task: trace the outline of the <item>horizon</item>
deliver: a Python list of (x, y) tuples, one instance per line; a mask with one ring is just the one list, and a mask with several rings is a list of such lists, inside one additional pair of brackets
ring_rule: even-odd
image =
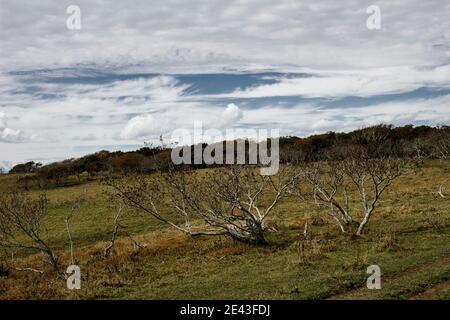
[[(104, 152), (112, 154), (119, 152), (125, 153), (138, 153), (147, 148), (153, 149), (162, 147), (163, 150), (171, 150), (180, 149), (184, 150), (184, 148), (204, 144), (212, 146), (229, 141), (237, 142), (238, 140), (251, 141), (259, 143), (265, 140), (275, 138), (279, 140), (284, 139), (308, 139), (333, 134), (339, 135), (352, 134), (362, 130), (373, 128), (378, 128), (382, 127), (386, 128), (395, 129), (410, 127), (414, 128), (425, 127), (436, 129), (448, 128), (448, 125), (437, 125), (433, 126), (408, 124), (401, 126), (395, 126), (391, 124), (379, 124), (368, 127), (363, 127), (348, 131), (331, 131), (321, 132), (303, 136), (289, 135), (283, 136), (281, 135), (276, 137), (272, 136), (266, 139), (254, 139), (255, 136), (252, 137), (248, 136), (242, 138), (230, 139), (226, 136), (222, 139), (207, 142), (203, 141), (196, 143), (191, 143), (172, 145), (173, 146), (162, 144), (162, 143), (150, 145), (146, 143), (142, 145), (130, 146), (104, 146), (99, 149), (92, 152), (83, 154), (78, 157), (66, 158), (50, 162), (29, 161), (21, 163), (17, 163), (16, 165), (21, 165), (29, 163), (33, 163), (41, 167), (61, 163), (66, 161), (77, 160)], [(5, 167), (0, 166), (0, 174), (2, 169), (7, 173), (15, 166)], [(260, 156), (258, 152), (256, 156)]]

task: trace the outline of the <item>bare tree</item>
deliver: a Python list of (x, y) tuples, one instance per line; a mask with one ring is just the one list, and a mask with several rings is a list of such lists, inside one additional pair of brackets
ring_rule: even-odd
[(334, 219), (342, 232), (346, 232), (347, 227), (353, 223), (353, 219), (350, 214), (349, 204), (347, 191), (348, 187), (345, 183), (344, 177), (345, 175), (338, 162), (331, 166), (331, 163), (322, 162), (320, 163), (314, 163), (308, 166), (307, 170), (305, 170), (304, 179), (308, 183), (313, 187), (312, 193), (315, 203), (320, 206), (323, 207), (329, 216)]
[[(440, 131), (436, 138), (433, 142), (435, 152), (434, 153), (435, 156), (443, 161), (450, 159), (450, 127), (444, 127), (439, 129)], [(437, 191), (433, 192), (432, 191), (432, 195), (437, 198), (437, 197), (446, 198), (445, 185), (448, 181), (448, 177), (442, 181), (440, 183)], [(448, 167), (447, 170), (448, 172)]]
[[(294, 174), (286, 167), (281, 170), (277, 176), (261, 176), (252, 168), (240, 166), (229, 166), (223, 168), (193, 172), (183, 167), (170, 167), (166, 172), (162, 172), (149, 176), (136, 175), (118, 180), (109, 180), (108, 184), (115, 190), (115, 195), (121, 199), (126, 205), (137, 208), (149, 214), (159, 220), (191, 236), (204, 235), (216, 236), (225, 235), (242, 242), (257, 244), (267, 244), (265, 233), (268, 229), (265, 223), (266, 219), (283, 197), (287, 195), (298, 174)], [(261, 205), (262, 196), (266, 197), (265, 205)]]
[(439, 133), (433, 142), (435, 152), (435, 156), (441, 159), (449, 159), (450, 157), (450, 127), (443, 127), (439, 129)]
[(51, 247), (41, 234), (42, 230), (42, 223), (47, 213), (48, 200), (45, 194), (41, 194), (37, 199), (33, 199), (23, 193), (17, 192), (6, 194), (0, 194), (0, 247), (7, 248), (18, 248), (35, 250), (41, 252), (45, 255), (47, 261), (55, 271), (59, 271), (59, 264), (58, 259)]
[[(126, 236), (130, 240), (132, 241), (135, 250), (145, 248), (146, 244), (142, 244), (137, 241), (127, 229), (127, 227), (124, 223), (123, 219), (126, 213), (126, 209), (124, 206), (123, 202), (120, 201), (118, 205), (114, 214), (113, 224), (113, 228), (111, 238), (109, 243), (104, 249), (104, 256), (105, 258), (109, 257), (111, 252), (114, 251), (115, 247), (116, 241), (120, 233)], [(110, 199), (113, 201), (115, 199)]]
[(115, 243), (118, 233), (123, 227), (120, 222), (120, 219), (124, 208), (122, 204), (119, 204), (118, 210), (117, 211), (114, 217), (114, 226), (111, 239), (110, 242), (106, 248), (105, 246), (104, 253), (104, 257), (108, 257), (110, 252), (114, 247)]
[(75, 264), (74, 249), (72, 234), (70, 225), (70, 221), (74, 215), (81, 207), (85, 202), (86, 201), (85, 194), (76, 199), (75, 203), (73, 204), (67, 212), (64, 219), (68, 236), (70, 249), (71, 263), (73, 265)]
[[(390, 187), (393, 182), (407, 170), (408, 166), (409, 160), (389, 157), (375, 158), (371, 158), (359, 155), (349, 155), (349, 158), (341, 161), (333, 161), (311, 164), (303, 177), (313, 188), (313, 196), (315, 203), (324, 208), (328, 214), (335, 220), (340, 229), (344, 233), (355, 227), (355, 235), (361, 235), (363, 231), (373, 214), (382, 195), (386, 189)], [(360, 204), (360, 210), (356, 210), (351, 204), (355, 196)], [(354, 211), (361, 213), (357, 216)]]

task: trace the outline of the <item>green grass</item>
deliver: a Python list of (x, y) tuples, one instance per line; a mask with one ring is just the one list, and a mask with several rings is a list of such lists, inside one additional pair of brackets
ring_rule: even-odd
[[(339, 234), (337, 227), (322, 214), (315, 205), (286, 199), (271, 217), (270, 223), (277, 226), (280, 232), (268, 234), (269, 246), (257, 247), (241, 244), (225, 238), (189, 238), (148, 216), (132, 211), (128, 212), (123, 223), (130, 234), (147, 247), (138, 250), (133, 248), (132, 242), (122, 232), (116, 255), (107, 259), (102, 258), (102, 250), (111, 235), (113, 216), (116, 210), (105, 195), (105, 187), (95, 180), (84, 184), (49, 190), (50, 210), (44, 226), (51, 244), (58, 249), (64, 264), (68, 264), (67, 248), (68, 242), (63, 218), (76, 197), (86, 192), (87, 202), (72, 220), (72, 232), (83, 277), (82, 290), (75, 292), (66, 290), (64, 283), (55, 281), (51, 272), (42, 276), (31, 273), (12, 271), (8, 277), (0, 277), (0, 299), (24, 298), (141, 299), (323, 299), (327, 298), (350, 299), (409, 299), (431, 289), (432, 294), (426, 299), (450, 299), (450, 290), (445, 287), (433, 293), (433, 288), (450, 280), (450, 226), (450, 198), (436, 199), (431, 196), (437, 185), (449, 175), (448, 164), (430, 160), (420, 172), (400, 178), (385, 196), (379, 206), (363, 237), (356, 239)], [(378, 264), (382, 271), (382, 290), (370, 290), (365, 287), (367, 266)], [(41, 258), (28, 252), (16, 252), (23, 257), (16, 261), (22, 266), (34, 264), (42, 268)], [(0, 176), (0, 192), (11, 189), (15, 180), (13, 176)], [(302, 232), (305, 221), (309, 223), (313, 241), (304, 244), (301, 251)]]

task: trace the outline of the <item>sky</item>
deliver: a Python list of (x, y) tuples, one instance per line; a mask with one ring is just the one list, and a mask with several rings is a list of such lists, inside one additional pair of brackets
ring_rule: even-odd
[[(333, 0), (234, 0), (160, 0), (141, 1), (77, 0), (0, 0), (0, 167), (9, 168), (15, 164), (27, 161), (50, 162), (80, 156), (102, 150), (133, 150), (157, 141), (160, 135), (168, 139), (175, 130), (182, 128), (190, 130), (200, 121), (205, 129), (234, 129), (243, 137), (251, 130), (278, 129), (281, 135), (303, 136), (330, 131), (347, 131), (381, 123), (399, 125), (450, 125), (450, 1), (399, 0), (395, 1)], [(80, 29), (69, 29), (66, 21), (74, 16), (66, 9), (71, 5), (79, 6), (81, 12)], [(380, 29), (369, 29), (366, 22), (373, 14), (366, 9), (373, 4), (380, 9)]]

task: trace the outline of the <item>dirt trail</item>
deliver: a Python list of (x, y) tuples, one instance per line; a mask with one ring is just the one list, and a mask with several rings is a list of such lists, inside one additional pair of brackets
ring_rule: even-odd
[[(402, 271), (393, 273), (386, 276), (383, 276), (382, 281), (386, 283), (404, 276), (422, 271), (429, 267), (435, 266), (441, 264), (450, 263), (450, 255), (446, 255), (437, 259), (420, 264), (412, 266)], [(422, 299), (429, 299), (438, 293), (443, 291), (450, 287), (450, 280), (442, 283), (438, 284), (431, 288), (411, 298)], [(329, 296), (326, 300), (337, 300), (345, 298), (346, 296), (364, 289), (365, 291), (366, 287), (364, 286), (362, 287)]]
[(446, 281), (436, 285), (429, 289), (410, 298), (410, 300), (427, 300), (431, 299), (437, 295), (448, 290), (450, 290), (450, 280)]

